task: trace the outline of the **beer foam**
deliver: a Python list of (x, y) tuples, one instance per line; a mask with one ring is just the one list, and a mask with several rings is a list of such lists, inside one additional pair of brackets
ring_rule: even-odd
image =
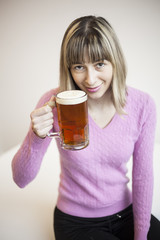
[(57, 94), (56, 98), (56, 102), (59, 104), (66, 105), (70, 105), (79, 104), (87, 100), (87, 95), (84, 91), (78, 90), (70, 90), (68, 91), (64, 91)]

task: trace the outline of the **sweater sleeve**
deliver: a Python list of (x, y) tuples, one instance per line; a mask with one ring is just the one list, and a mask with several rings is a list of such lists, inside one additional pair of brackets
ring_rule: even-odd
[(133, 202), (134, 224), (134, 231), (135, 233), (134, 240), (147, 240), (147, 235), (150, 225), (151, 209), (152, 205), (153, 183), (153, 158), (154, 140), (155, 136), (156, 116), (156, 109), (155, 104), (152, 98), (149, 96), (143, 109), (141, 121), (140, 133), (137, 142), (136, 140), (133, 156), (133, 170), (132, 175), (133, 181)]
[[(15, 155), (12, 161), (12, 171), (13, 179), (18, 186), (22, 188), (24, 187), (34, 179), (38, 173), (39, 170), (42, 162), (43, 157), (48, 147), (51, 140), (50, 138), (40, 139), (33, 131), (31, 125), (30, 126), (28, 133), (23, 142), (20, 148), (16, 154)], [(49, 101), (54, 91), (50, 91), (43, 95), (36, 107), (37, 108), (41, 107), (43, 106), (45, 102)]]

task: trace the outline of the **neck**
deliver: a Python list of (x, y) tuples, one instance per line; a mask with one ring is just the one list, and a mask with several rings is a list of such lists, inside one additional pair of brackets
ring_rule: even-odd
[(94, 100), (89, 98), (88, 104), (89, 108), (89, 113), (92, 118), (97, 125), (101, 128), (103, 128), (107, 126), (112, 120), (114, 115), (115, 115), (116, 111), (115, 107), (112, 100), (111, 93), (110, 94), (106, 94), (101, 98), (96, 100), (95, 98)]
[(111, 106), (113, 106), (113, 100), (112, 102), (111, 92), (106, 92), (106, 94), (104, 94), (101, 98), (97, 99), (88, 98), (88, 103), (89, 111), (93, 111), (98, 110), (102, 111), (100, 110), (105, 109)]

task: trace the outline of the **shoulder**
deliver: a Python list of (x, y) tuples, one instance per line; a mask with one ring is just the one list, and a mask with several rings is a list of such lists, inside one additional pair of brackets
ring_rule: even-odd
[(156, 106), (155, 102), (152, 96), (148, 93), (138, 89), (131, 87), (128, 86), (127, 89), (127, 101), (126, 101), (128, 105), (129, 105), (136, 110), (141, 109), (139, 110), (144, 110), (144, 108), (149, 110), (153, 108), (154, 108), (155, 110)]
[(140, 90), (136, 89), (132, 87), (127, 87), (127, 94), (125, 110), (127, 114), (130, 117), (130, 121), (132, 119), (133, 121), (138, 123), (139, 126), (141, 126), (146, 122), (152, 122), (154, 126), (156, 123), (157, 114), (156, 111), (156, 105), (154, 99), (147, 93)]
[(52, 96), (57, 94), (59, 91), (59, 87), (58, 87), (54, 89), (52, 89), (44, 93), (39, 100), (37, 104), (36, 108), (42, 107), (45, 103), (49, 101)]

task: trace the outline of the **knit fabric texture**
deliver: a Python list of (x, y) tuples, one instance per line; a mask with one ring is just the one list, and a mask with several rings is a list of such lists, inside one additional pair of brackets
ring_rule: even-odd
[[(154, 101), (148, 94), (128, 86), (127, 91), (127, 100), (125, 108), (126, 115), (121, 116), (116, 113), (110, 123), (103, 129), (98, 126), (89, 115), (89, 147), (78, 151), (65, 150), (61, 148), (59, 139), (56, 140), (60, 155), (61, 172), (60, 177), (59, 191), (57, 203), (57, 207), (64, 212), (75, 216), (86, 217), (101, 217), (111, 215), (127, 207), (132, 203), (134, 216), (135, 240), (147, 240), (147, 235), (149, 228), (152, 202), (153, 184), (153, 154), (156, 120), (156, 109)], [(50, 138), (41, 139), (35, 135), (30, 125), (29, 131), (20, 148), (14, 157), (12, 162), (13, 178), (19, 187), (24, 187), (34, 179), (38, 173), (45, 153), (51, 141)], [(126, 165), (131, 156), (133, 160), (132, 181), (132, 193), (127, 186), (129, 180), (126, 175), (128, 171)], [(57, 93), (59, 89), (55, 89), (44, 94), (38, 103), (36, 108), (40, 107), (50, 99), (52, 95)], [(54, 118), (54, 125), (53, 130), (58, 131), (57, 109), (53, 108)]]

